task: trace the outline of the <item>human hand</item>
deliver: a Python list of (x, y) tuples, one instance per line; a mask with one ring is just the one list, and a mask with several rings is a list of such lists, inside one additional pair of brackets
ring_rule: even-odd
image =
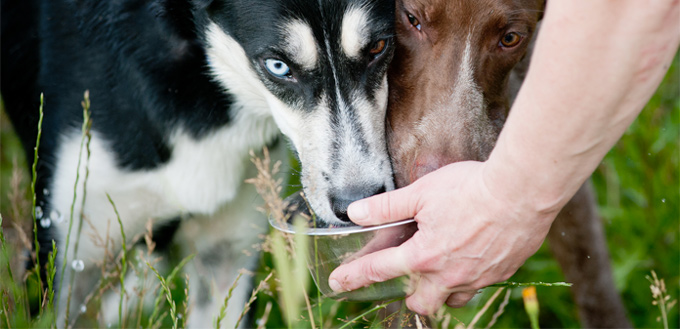
[(349, 217), (358, 225), (377, 225), (409, 218), (414, 218), (418, 224), (418, 230), (413, 237), (400, 246), (382, 250), (365, 256), (337, 268), (329, 277), (329, 284), (335, 291), (347, 291), (405, 275), (411, 276), (412, 288), (405, 302), (410, 310), (424, 315), (434, 314), (444, 303), (452, 307), (462, 307), (475, 295), (477, 290), (494, 283), (507, 280), (541, 246), (558, 211), (544, 213), (533, 211), (518, 193), (506, 193), (516, 187), (507, 188), (491, 182), (487, 184), (484, 177), (485, 163), (468, 161), (451, 164), (424, 176), (412, 184), (403, 188), (371, 197), (351, 204), (348, 210)]

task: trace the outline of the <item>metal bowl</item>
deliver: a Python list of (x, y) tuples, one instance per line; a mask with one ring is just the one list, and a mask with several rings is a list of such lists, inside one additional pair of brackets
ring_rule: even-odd
[(309, 228), (297, 233), (294, 226), (288, 223), (280, 223), (270, 218), (270, 224), (278, 230), (290, 234), (302, 234), (308, 238), (309, 245), (307, 258), (309, 270), (318, 289), (326, 296), (337, 300), (358, 301), (372, 301), (390, 299), (405, 296), (406, 278), (402, 277), (374, 284), (352, 291), (340, 293), (336, 293), (329, 287), (328, 280), (332, 271), (340, 265), (376, 251), (400, 245), (411, 237), (417, 229), (417, 225), (413, 219), (384, 225), (367, 227), (356, 226), (329, 228)]

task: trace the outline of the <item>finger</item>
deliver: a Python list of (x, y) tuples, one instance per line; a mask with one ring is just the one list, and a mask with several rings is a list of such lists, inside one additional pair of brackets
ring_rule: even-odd
[(409, 270), (404, 253), (404, 245), (386, 249), (366, 255), (351, 262), (340, 266), (333, 271), (329, 278), (329, 286), (336, 292), (341, 292), (354, 290), (371, 284), (377, 282), (381, 282), (408, 274)]
[(415, 189), (410, 185), (403, 188), (380, 194), (351, 203), (348, 208), (348, 215), (353, 222), (363, 226), (376, 225), (398, 221), (400, 220), (413, 218), (417, 212), (417, 202), (419, 195), (415, 193)]
[(421, 315), (433, 315), (436, 311), (440, 309), (446, 300), (450, 293), (442, 285), (436, 284), (431, 281), (425, 276), (418, 281), (417, 287), (414, 293), (406, 299), (407, 308)]
[(478, 293), (475, 291), (466, 291), (453, 293), (446, 299), (446, 304), (450, 307), (455, 308), (459, 308), (464, 306)]

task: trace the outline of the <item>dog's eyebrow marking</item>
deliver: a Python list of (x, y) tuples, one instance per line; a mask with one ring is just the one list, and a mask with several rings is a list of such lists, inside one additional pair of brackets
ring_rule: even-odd
[(350, 58), (356, 58), (359, 56), (359, 52), (368, 42), (368, 34), (369, 16), (364, 7), (351, 6), (347, 10), (344, 15), (342, 23), (341, 38), (341, 43), (344, 53)]
[(460, 90), (467, 92), (479, 91), (480, 89), (475, 82), (474, 77), (474, 70), (472, 62), (472, 54), (471, 45), (472, 31), (467, 35), (464, 52), (462, 56), (463, 58), (459, 67), (459, 78), (458, 80), (461, 86)]
[(310, 26), (302, 20), (295, 20), (284, 25), (282, 29), (282, 33), (285, 37), (285, 50), (291, 58), (305, 69), (310, 70), (314, 69), (316, 67), (318, 60), (318, 47), (314, 37)]

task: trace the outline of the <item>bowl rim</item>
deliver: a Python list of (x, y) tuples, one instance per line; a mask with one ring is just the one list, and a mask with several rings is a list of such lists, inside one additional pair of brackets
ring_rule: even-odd
[(408, 219), (390, 223), (381, 225), (369, 226), (352, 226), (328, 228), (309, 228), (302, 231), (295, 231), (295, 227), (289, 223), (285, 222), (285, 227), (271, 216), (269, 216), (269, 222), (271, 226), (280, 231), (292, 234), (300, 234), (312, 236), (326, 236), (343, 235), (368, 232), (391, 227), (403, 225), (415, 222), (415, 219)]

